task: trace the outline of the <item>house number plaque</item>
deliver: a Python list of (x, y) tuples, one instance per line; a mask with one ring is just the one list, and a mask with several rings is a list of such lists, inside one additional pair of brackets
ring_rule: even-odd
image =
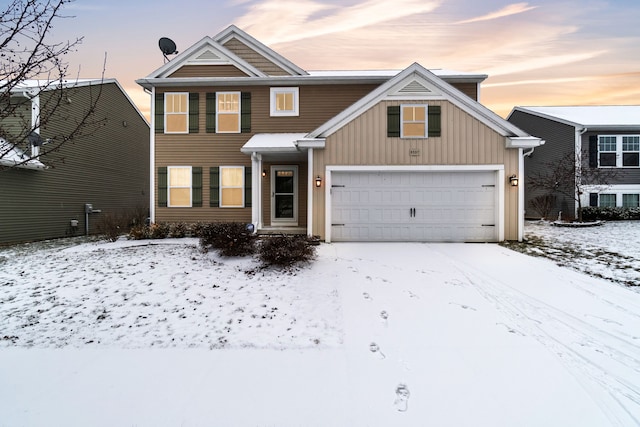
[(418, 149), (410, 149), (409, 154), (411, 156), (419, 156), (420, 154), (420, 150)]

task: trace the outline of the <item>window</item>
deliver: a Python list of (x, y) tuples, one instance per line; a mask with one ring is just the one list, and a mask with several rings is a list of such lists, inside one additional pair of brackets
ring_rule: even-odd
[(601, 167), (640, 167), (640, 136), (634, 135), (609, 135), (598, 137), (598, 165)]
[(599, 136), (599, 166), (616, 166), (616, 136)]
[(599, 207), (615, 207), (616, 205), (616, 194), (600, 194), (599, 197)]
[(401, 137), (406, 138), (416, 137), (419, 138), (423, 138), (427, 137), (427, 105), (403, 105), (401, 108)]
[(299, 116), (299, 88), (295, 87), (283, 87), (279, 88), (271, 88), (270, 93), (270, 111), (271, 116)]
[(640, 136), (622, 136), (622, 167), (636, 167), (640, 166)]
[(622, 198), (623, 206), (623, 207), (627, 208), (631, 208), (640, 207), (640, 194), (623, 194)]
[(168, 207), (191, 207), (191, 184), (192, 172), (191, 167), (168, 167)]
[(218, 133), (240, 133), (240, 92), (216, 92), (217, 105), (216, 124), (216, 129)]
[(220, 207), (244, 207), (244, 167), (238, 167), (220, 166)]
[(165, 112), (164, 119), (165, 133), (188, 133), (188, 93), (164, 93), (165, 107)]

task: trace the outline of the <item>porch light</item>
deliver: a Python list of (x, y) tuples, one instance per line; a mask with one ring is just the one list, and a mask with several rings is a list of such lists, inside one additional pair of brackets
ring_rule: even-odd
[(266, 171), (266, 169), (263, 169), (262, 173), (262, 177), (265, 178), (267, 174)]
[(318, 175), (315, 180), (315, 185), (317, 188), (321, 187), (322, 183), (322, 178)]
[(516, 175), (514, 174), (509, 177), (509, 181), (511, 185), (515, 187), (518, 186), (518, 179)]

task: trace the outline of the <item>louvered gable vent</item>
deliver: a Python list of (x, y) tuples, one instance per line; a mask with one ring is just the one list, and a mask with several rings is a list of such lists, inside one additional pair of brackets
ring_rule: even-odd
[(214, 61), (222, 59), (212, 51), (208, 50), (207, 50), (194, 59), (197, 61)]
[(427, 93), (431, 93), (431, 90), (430, 90), (417, 81), (414, 80), (405, 86), (400, 90), (399, 89), (398, 93), (420, 93), (424, 94)]

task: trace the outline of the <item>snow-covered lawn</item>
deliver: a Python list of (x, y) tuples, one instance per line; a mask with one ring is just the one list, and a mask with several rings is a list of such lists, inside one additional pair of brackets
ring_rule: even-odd
[[(322, 244), (314, 263), (294, 271), (261, 270), (253, 259), (224, 259), (200, 252), (194, 239), (152, 241), (84, 242), (75, 239), (0, 249), (0, 426), (582, 426), (640, 426), (640, 292), (557, 265), (558, 261), (532, 257), (492, 244)], [(568, 232), (557, 228), (543, 232)]]

